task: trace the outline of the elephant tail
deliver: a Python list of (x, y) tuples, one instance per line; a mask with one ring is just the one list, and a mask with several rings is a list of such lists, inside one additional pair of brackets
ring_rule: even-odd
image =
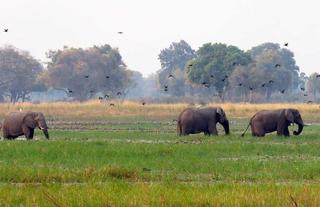
[(245, 137), (244, 136), (247, 131), (249, 127), (252, 123), (252, 119), (257, 115), (254, 115), (250, 120), (248, 125), (244, 132), (241, 134), (241, 137)]
[(251, 124), (251, 121), (250, 121), (247, 127), (243, 133), (242, 132), (241, 137), (245, 137), (244, 136), (248, 129)]
[(177, 133), (180, 137), (182, 133), (182, 129), (180, 120), (178, 120), (177, 123)]

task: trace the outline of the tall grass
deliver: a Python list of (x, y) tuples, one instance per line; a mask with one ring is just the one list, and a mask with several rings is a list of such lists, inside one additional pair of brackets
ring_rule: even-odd
[[(24, 103), (8, 104), (6, 103), (0, 104), (0, 118), (3, 118), (8, 112), (17, 111), (20, 109), (24, 110), (41, 111), (47, 116), (68, 118), (91, 119), (100, 119), (104, 118), (117, 119), (125, 118), (141, 120), (166, 120), (174, 118), (185, 108), (192, 105), (185, 103), (170, 104), (154, 103), (143, 105), (139, 102), (123, 101), (125, 102), (115, 102), (115, 106), (110, 106), (108, 102), (90, 101), (88, 102), (60, 102), (35, 104), (31, 103)], [(229, 117), (238, 118), (249, 118), (256, 112), (260, 110), (284, 108), (296, 108), (301, 111), (302, 116), (315, 121), (320, 121), (320, 105), (316, 104), (295, 104), (287, 103), (265, 104), (230, 103), (211, 103), (207, 106), (221, 106), (226, 112)]]

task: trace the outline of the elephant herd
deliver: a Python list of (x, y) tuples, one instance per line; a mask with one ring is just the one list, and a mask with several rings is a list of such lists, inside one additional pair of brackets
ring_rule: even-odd
[[(226, 134), (230, 134), (229, 122), (223, 109), (219, 107), (208, 107), (206, 108), (188, 108), (182, 111), (179, 116), (177, 122), (177, 132), (179, 136), (183, 135), (194, 134), (204, 132), (205, 135), (217, 135), (218, 133), (216, 126), (217, 122), (222, 125)], [(294, 135), (298, 135), (303, 131), (304, 123), (298, 110), (296, 109), (279, 109), (277, 110), (265, 110), (257, 112), (251, 119), (245, 131), (241, 136), (244, 136), (250, 125), (253, 136), (261, 137), (268, 133), (276, 131), (277, 135), (290, 136), (288, 128), (289, 125), (294, 123), (298, 125), (298, 131), (293, 132)], [(48, 127), (44, 115), (40, 112), (12, 112), (5, 117), (2, 126), (3, 137), (6, 139), (14, 139), (23, 135), (28, 139), (32, 139), (34, 135), (34, 129), (38, 128), (43, 131), (46, 138), (49, 139)]]

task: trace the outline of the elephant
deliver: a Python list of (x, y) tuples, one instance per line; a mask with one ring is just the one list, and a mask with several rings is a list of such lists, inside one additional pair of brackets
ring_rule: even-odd
[(295, 135), (299, 135), (302, 131), (304, 126), (305, 126), (299, 111), (296, 109), (289, 108), (287, 109), (269, 110), (265, 110), (257, 112), (250, 120), (249, 124), (244, 132), (241, 136), (244, 136), (249, 127), (250, 126), (251, 126), (252, 136), (263, 137), (267, 133), (277, 131), (277, 135), (284, 136), (290, 136), (289, 129), (288, 131), (288, 127), (291, 123), (295, 123), (298, 124), (298, 131), (294, 131), (293, 134)]
[(37, 127), (42, 130), (46, 138), (49, 139), (48, 127), (44, 116), (41, 112), (33, 112), (30, 111), (26, 112), (13, 112), (7, 115), (4, 120), (2, 125), (3, 137), (6, 139), (14, 139), (20, 136), (24, 135), (28, 139), (32, 139), (34, 135), (34, 129)]
[(223, 109), (219, 107), (208, 107), (206, 108), (187, 108), (181, 112), (178, 118), (177, 123), (177, 131), (178, 135), (186, 135), (199, 133), (204, 132), (205, 135), (218, 135), (216, 125), (218, 121), (224, 128), (225, 134), (229, 134), (229, 122)]

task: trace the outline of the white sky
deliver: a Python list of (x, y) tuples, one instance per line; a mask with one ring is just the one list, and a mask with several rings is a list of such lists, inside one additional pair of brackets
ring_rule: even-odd
[[(154, 72), (160, 68), (158, 57), (160, 50), (168, 47), (170, 43), (184, 39), (195, 49), (208, 42), (221, 42), (235, 45), (245, 50), (265, 42), (276, 42), (282, 44), (289, 41), (289, 49), (295, 53), (297, 63), (302, 72), (310, 73), (320, 71), (319, 63), (320, 57), (320, 1), (314, 0), (197, 0), (63, 0), (2, 0), (0, 6), (0, 45), (11, 44), (21, 49), (30, 51), (35, 58), (45, 60), (45, 53), (50, 49), (58, 49), (66, 45), (76, 47), (88, 47), (94, 45), (109, 44), (113, 47), (118, 47), (125, 62), (130, 69), (142, 72), (145, 76)], [(2, 32), (4, 28), (10, 28), (8, 33)], [(122, 36), (116, 33), (122, 31)]]

